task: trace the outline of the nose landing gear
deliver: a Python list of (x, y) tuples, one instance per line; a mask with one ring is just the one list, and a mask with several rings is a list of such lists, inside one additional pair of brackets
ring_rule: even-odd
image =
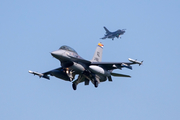
[(71, 70), (66, 70), (66, 74), (68, 75), (70, 83), (72, 80), (73, 82), (74, 76), (73, 75), (73, 71)]

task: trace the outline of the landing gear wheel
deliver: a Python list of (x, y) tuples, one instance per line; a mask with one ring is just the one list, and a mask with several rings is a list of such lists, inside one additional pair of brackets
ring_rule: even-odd
[(98, 85), (98, 81), (95, 80), (94, 83), (94, 85), (97, 89)]
[(75, 89), (76, 91), (77, 87), (76, 83), (73, 83), (72, 85), (74, 91)]
[(74, 78), (69, 78), (70, 83), (73, 79)]

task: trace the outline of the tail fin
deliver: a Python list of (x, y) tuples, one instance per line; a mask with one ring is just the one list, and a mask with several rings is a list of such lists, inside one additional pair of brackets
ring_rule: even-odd
[(90, 61), (93, 62), (101, 62), (102, 57), (103, 47), (104, 45), (102, 43), (98, 43), (98, 45), (95, 52), (92, 60)]
[(104, 28), (106, 32), (107, 33), (111, 32), (104, 26)]

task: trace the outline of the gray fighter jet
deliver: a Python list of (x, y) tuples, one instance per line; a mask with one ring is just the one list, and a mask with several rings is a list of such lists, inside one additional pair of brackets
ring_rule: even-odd
[[(99, 42), (92, 60), (89, 61), (84, 59), (78, 55), (78, 54), (75, 50), (70, 47), (64, 45), (59, 48), (61, 49), (51, 52), (51, 55), (60, 61), (61, 65), (59, 68), (51, 70), (47, 72), (42, 73), (34, 72), (29, 70), (29, 73), (36, 75), (43, 78), (50, 79), (49, 75), (52, 76), (54, 76), (63, 80), (72, 82), (72, 86), (74, 90), (76, 90), (78, 84), (83, 82), (86, 84), (84, 85), (89, 85), (89, 81), (90, 81), (95, 85), (93, 86), (98, 87), (98, 84), (107, 80), (112, 81), (112, 79), (111, 74), (112, 76), (121, 77), (129, 77), (131, 76), (117, 73), (113, 73), (113, 70), (116, 69), (120, 69), (125, 68), (132, 69), (132, 64), (137, 64), (141, 65), (143, 63), (136, 60), (130, 59), (128, 60), (131, 62), (101, 62), (102, 55), (103, 49), (103, 44)], [(78, 75), (78, 77), (75, 81), (75, 75)]]
[(114, 32), (110, 32), (105, 26), (104, 28), (106, 32), (105, 36), (102, 38), (100, 39), (112, 38), (113, 41), (115, 37), (119, 38), (121, 34), (122, 36), (125, 32), (125, 29), (120, 30), (120, 29)]

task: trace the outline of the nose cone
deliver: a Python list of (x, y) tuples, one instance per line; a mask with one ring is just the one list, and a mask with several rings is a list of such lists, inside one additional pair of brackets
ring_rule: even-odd
[(51, 51), (51, 55), (54, 57), (58, 55), (57, 51), (53, 51), (52, 53)]
[(57, 58), (57, 59), (63, 55), (62, 51), (59, 50), (51, 52), (51, 55), (56, 58)]

